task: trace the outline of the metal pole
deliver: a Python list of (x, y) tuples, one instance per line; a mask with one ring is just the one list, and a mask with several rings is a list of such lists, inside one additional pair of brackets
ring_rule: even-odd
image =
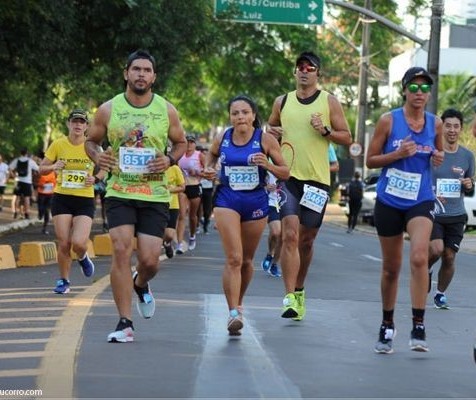
[[(362, 145), (363, 150), (361, 155), (355, 157), (355, 166), (363, 171), (364, 165), (365, 134), (367, 115), (367, 95), (369, 60), (370, 25), (372, 21), (363, 16), (361, 19), (362, 25), (362, 38), (358, 89), (358, 115), (356, 123), (356, 133), (355, 138), (358, 143)], [(363, 6), (367, 9), (371, 9), (372, 5), (370, 0), (365, 0), (365, 5)]]
[(406, 30), (400, 25), (398, 25), (391, 21), (381, 15), (367, 9), (353, 4), (347, 1), (335, 0), (325, 0), (326, 3), (339, 6), (353, 11), (358, 12), (370, 18), (372, 18), (383, 24), (385, 26), (404, 36), (417, 43), (423, 46), (425, 45), (427, 41), (421, 38)]
[(444, 0), (433, 0), (432, 5), (431, 25), (428, 56), (428, 63), (427, 67), (429, 74), (433, 77), (434, 84), (432, 88), (431, 95), (427, 107), (429, 112), (435, 113), (437, 112), (438, 96), (439, 68), (440, 42), (442, 16), (444, 11)]

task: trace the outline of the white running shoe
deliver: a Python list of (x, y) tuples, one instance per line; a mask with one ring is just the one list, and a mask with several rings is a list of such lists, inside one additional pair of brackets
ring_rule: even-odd
[(128, 327), (121, 330), (117, 330), (113, 332), (108, 335), (108, 342), (113, 343), (122, 343), (133, 342), (134, 340), (134, 332), (132, 328)]
[(136, 270), (133, 276), (134, 285), (134, 289), (138, 297), (136, 305), (137, 305), (137, 309), (140, 316), (146, 319), (150, 318), (154, 315), (155, 311), (155, 300), (151, 292), (149, 284), (148, 283), (146, 288), (141, 288), (135, 285), (135, 280), (138, 274)]

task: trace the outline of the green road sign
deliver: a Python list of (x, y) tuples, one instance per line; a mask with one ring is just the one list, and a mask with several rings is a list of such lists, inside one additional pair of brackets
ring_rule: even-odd
[(217, 18), (231, 20), (239, 22), (260, 23), (292, 24), (297, 25), (318, 25), (322, 24), (323, 16), (323, 8), (324, 0), (223, 0), (215, 0), (215, 15)]

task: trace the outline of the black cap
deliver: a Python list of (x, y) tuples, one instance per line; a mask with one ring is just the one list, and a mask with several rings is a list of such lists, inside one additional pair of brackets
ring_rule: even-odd
[(412, 81), (417, 78), (422, 78), (426, 80), (428, 84), (433, 84), (433, 80), (429, 74), (424, 68), (420, 67), (410, 67), (405, 73), (402, 79), (402, 87), (403, 89)]
[(195, 136), (191, 135), (187, 135), (186, 138), (187, 141), (190, 141), (196, 143), (196, 139)]
[(312, 65), (318, 68), (320, 68), (321, 62), (320, 58), (315, 53), (311, 52), (302, 52), (298, 57), (296, 61), (296, 66), (302, 61), (307, 61)]
[(75, 110), (71, 111), (68, 117), (68, 121), (74, 119), (81, 119), (87, 122), (88, 122), (88, 117), (86, 111), (85, 111), (81, 109), (73, 109)]

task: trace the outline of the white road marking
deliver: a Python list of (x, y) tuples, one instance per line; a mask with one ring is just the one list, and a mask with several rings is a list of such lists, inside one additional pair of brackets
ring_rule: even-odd
[[(253, 326), (250, 319), (245, 318), (242, 335), (237, 337), (229, 337), (226, 327), (228, 314), (224, 295), (205, 295), (204, 304), (204, 317), (206, 324), (204, 335), (206, 339), (197, 375), (193, 397), (200, 398), (226, 398), (231, 393), (242, 393), (244, 397), (271, 398), (302, 398), (297, 386), (289, 380), (278, 364), (272, 360), (261, 343), (259, 332)], [(223, 377), (222, 384), (217, 384), (217, 376)], [(243, 382), (253, 382), (244, 388)]]
[(364, 257), (374, 261), (381, 262), (382, 262), (382, 259), (381, 258), (366, 254), (363, 254), (362, 257)]

